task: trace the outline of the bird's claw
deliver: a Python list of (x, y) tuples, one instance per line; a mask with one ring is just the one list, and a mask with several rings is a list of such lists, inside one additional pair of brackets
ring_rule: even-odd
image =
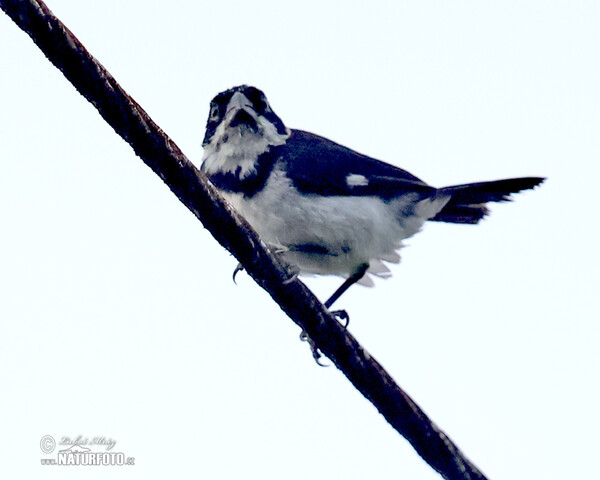
[(317, 364), (322, 367), (328, 367), (329, 365), (321, 363), (320, 359), (322, 358), (322, 355), (315, 343), (308, 335), (304, 330), (300, 334), (300, 340), (308, 343), (309, 345), (314, 359)]
[(297, 279), (299, 275), (299, 271), (295, 269), (289, 268), (288, 269), (287, 268), (288, 272), (291, 275), (287, 279), (283, 281), (283, 284), (286, 285), (290, 283), (291, 283)]
[(348, 328), (350, 318), (348, 313), (344, 310), (337, 310), (333, 311), (330, 311), (331, 314), (339, 320), (340, 324), (342, 324), (343, 328), (346, 329)]
[[(322, 354), (319, 350), (316, 344), (304, 330), (302, 330), (299, 337), (301, 341), (306, 341), (309, 345), (314, 359), (317, 364), (322, 367), (328, 367), (329, 365), (321, 362)], [(340, 323), (345, 330), (349, 324), (349, 317), (348, 313), (344, 310), (329, 311)]]
[(232, 278), (235, 285), (236, 284), (237, 286), (236, 278), (237, 274), (242, 271), (244, 270), (244, 268), (241, 263), (238, 263), (238, 264), (234, 270)]

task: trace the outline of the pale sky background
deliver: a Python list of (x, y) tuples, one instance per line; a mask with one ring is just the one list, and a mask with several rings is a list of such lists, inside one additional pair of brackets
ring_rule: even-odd
[[(338, 304), (351, 313), (350, 331), (490, 479), (596, 479), (600, 428), (597, 185), (600, 169), (600, 3), (596, 1), (420, 1), (358, 2), (49, 0), (48, 5), (197, 165), (209, 101), (218, 92), (243, 82), (260, 87), (287, 126), (308, 130), (404, 168), (436, 186), (516, 176), (538, 175), (550, 178), (542, 188), (519, 195), (512, 204), (493, 205), (491, 216), (477, 227), (430, 224), (409, 242), (391, 279), (378, 281), (375, 289), (353, 287)], [(3, 14), (0, 18), (0, 163), (1, 248), (0, 265), (0, 478), (32, 478), (365, 479), (440, 479), (335, 368), (316, 367), (296, 327), (249, 277), (240, 273), (236, 287), (230, 277), (237, 264), (46, 59), (28, 37)], [(134, 467), (41, 467), (40, 438), (45, 435), (113, 438), (116, 450), (136, 458)], [(339, 279), (306, 280), (322, 299), (338, 285)]]

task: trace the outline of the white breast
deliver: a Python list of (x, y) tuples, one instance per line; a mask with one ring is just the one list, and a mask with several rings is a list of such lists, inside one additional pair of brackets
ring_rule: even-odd
[[(287, 247), (295, 245), (317, 245), (325, 248), (332, 254), (326, 255), (289, 250), (283, 255), (291, 263), (297, 265), (303, 274), (318, 274), (347, 276), (355, 271), (358, 266), (364, 263), (370, 263), (369, 274), (386, 277), (391, 274), (383, 262), (398, 262), (400, 258), (396, 251), (402, 246), (402, 240), (415, 234), (427, 219), (435, 216), (448, 201), (448, 197), (418, 201), (418, 194), (407, 194), (387, 203), (375, 197), (333, 196), (322, 197), (314, 194), (305, 195), (297, 191), (282, 171), (275, 168), (264, 188), (251, 198), (246, 198), (241, 194), (222, 193), (225, 197), (247, 220), (266, 243)], [(373, 284), (366, 275), (363, 284)]]

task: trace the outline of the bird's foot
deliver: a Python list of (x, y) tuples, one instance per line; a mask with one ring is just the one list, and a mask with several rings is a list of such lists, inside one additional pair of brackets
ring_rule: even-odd
[(304, 330), (300, 334), (300, 340), (308, 343), (309, 345), (314, 359), (317, 364), (322, 367), (328, 367), (329, 365), (321, 363), (320, 360), (323, 356), (319, 350), (315, 343), (308, 335)]
[[(316, 345), (316, 344), (304, 330), (300, 334), (300, 340), (308, 343), (309, 345), (314, 359), (317, 364), (322, 367), (328, 367), (329, 365), (321, 363), (321, 359), (323, 356)], [(349, 324), (349, 317), (348, 313), (344, 310), (329, 311), (340, 323), (345, 330)]]
[(285, 280), (283, 282), (284, 286), (294, 281), (298, 278), (299, 274), (299, 270), (292, 268), (294, 267), (288, 267), (287, 269), (290, 276)]
[(269, 243), (265, 245), (268, 250), (273, 254), (279, 257), (286, 269), (288, 274), (288, 278), (282, 284), (286, 285), (294, 281), (299, 277), (300, 271), (298, 267), (287, 262), (280, 256), (290, 250), (287, 246), (275, 243)]
[(275, 243), (269, 243), (265, 245), (268, 250), (272, 253), (276, 255), (281, 255), (279, 254), (285, 253), (289, 251), (289, 248), (283, 245)]
[(340, 324), (342, 325), (344, 329), (347, 329), (350, 319), (349, 314), (345, 311), (347, 310), (333, 310), (335, 311), (330, 311), (331, 314), (338, 319)]

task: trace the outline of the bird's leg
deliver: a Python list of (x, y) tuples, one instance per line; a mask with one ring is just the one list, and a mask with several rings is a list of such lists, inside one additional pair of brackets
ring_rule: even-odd
[[(326, 308), (330, 308), (336, 300), (354, 284), (360, 280), (364, 276), (366, 272), (369, 267), (369, 263), (364, 263), (359, 266), (355, 272), (348, 278), (344, 282), (330, 297), (324, 304)], [(349, 316), (345, 310), (338, 310), (336, 311), (331, 311), (331, 313), (342, 320), (345, 320), (345, 324), (344, 327), (347, 327), (349, 322)]]
[(364, 275), (369, 267), (369, 263), (362, 263), (357, 269), (350, 277), (346, 279), (342, 285), (335, 291), (325, 303), (325, 307), (330, 308), (337, 299), (344, 293), (354, 284), (360, 280)]

